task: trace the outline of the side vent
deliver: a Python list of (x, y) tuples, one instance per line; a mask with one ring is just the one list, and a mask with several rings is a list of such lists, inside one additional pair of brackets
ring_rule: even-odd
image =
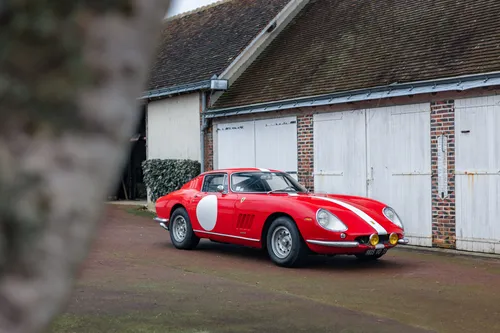
[(253, 223), (254, 217), (256, 215), (248, 214), (241, 214), (238, 216), (236, 228), (238, 229), (249, 230), (250, 230)]

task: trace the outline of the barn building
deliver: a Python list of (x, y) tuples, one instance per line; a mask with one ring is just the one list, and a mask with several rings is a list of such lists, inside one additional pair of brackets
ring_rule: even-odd
[(210, 98), (237, 78), (250, 62), (281, 30), (275, 27), (277, 22), (284, 26), (301, 8), (302, 1), (276, 0), (226, 0), (169, 18), (165, 22), (146, 91), (142, 94), (141, 99), (147, 106), (146, 116), (147, 130), (147, 159), (187, 159), (199, 161), (203, 160), (202, 140), (200, 124), (200, 114), (206, 107)]
[[(232, 79), (224, 92), (210, 92), (209, 107), (202, 112), (202, 123), (209, 124), (204, 134), (203, 161), (205, 169), (250, 166), (281, 169), (296, 175), (310, 190), (368, 196), (388, 203), (402, 215), (411, 245), (443, 247), (469, 251), (500, 254), (500, 54), (500, 2), (496, 0), (465, 1), (461, 0), (311, 0), (287, 2), (295, 7), (270, 41), (245, 62), (244, 70)], [(193, 100), (193, 112), (183, 107), (162, 116), (198, 125), (194, 112), (199, 109), (200, 98), (196, 95), (175, 98)], [(163, 126), (160, 114), (173, 99), (149, 104), (149, 129)], [(163, 127), (173, 135), (160, 140), (149, 134), (149, 156), (166, 157), (155, 146), (182, 134)], [(190, 54), (190, 41), (177, 41), (180, 55)], [(199, 126), (181, 135), (188, 140), (199, 140)], [(191, 81), (221, 73), (215, 70), (205, 72)], [(181, 156), (198, 158), (198, 151)], [(218, 51), (225, 52), (226, 46), (219, 44)], [(164, 85), (179, 84), (167, 80)], [(185, 112), (193, 113), (189, 121)]]

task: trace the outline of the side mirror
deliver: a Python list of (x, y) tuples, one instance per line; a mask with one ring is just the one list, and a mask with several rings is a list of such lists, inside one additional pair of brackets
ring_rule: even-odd
[(217, 192), (222, 193), (224, 192), (224, 186), (222, 185), (218, 185), (217, 188)]

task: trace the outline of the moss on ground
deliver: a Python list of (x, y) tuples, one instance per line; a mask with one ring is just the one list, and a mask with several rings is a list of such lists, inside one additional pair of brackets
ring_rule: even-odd
[(139, 206), (136, 206), (132, 207), (128, 207), (126, 210), (126, 212), (133, 215), (143, 217), (152, 219), (157, 215), (153, 212), (149, 211), (146, 207)]
[(173, 333), (211, 333), (211, 330), (197, 329), (184, 329), (176, 327), (166, 321), (164, 317), (158, 314), (137, 313), (133, 314), (117, 316), (103, 315), (86, 315), (86, 316), (66, 314), (59, 317), (53, 324), (49, 332), (52, 333), (68, 333), (72, 332), (85, 333), (105, 332), (110, 333), (162, 333), (166, 332)]

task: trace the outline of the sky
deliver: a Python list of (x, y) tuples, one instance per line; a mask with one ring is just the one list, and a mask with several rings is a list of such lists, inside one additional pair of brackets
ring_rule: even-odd
[(177, 15), (178, 14), (195, 9), (196, 8), (204, 6), (219, 1), (217, 0), (172, 0), (171, 9), (168, 15), (169, 16)]

